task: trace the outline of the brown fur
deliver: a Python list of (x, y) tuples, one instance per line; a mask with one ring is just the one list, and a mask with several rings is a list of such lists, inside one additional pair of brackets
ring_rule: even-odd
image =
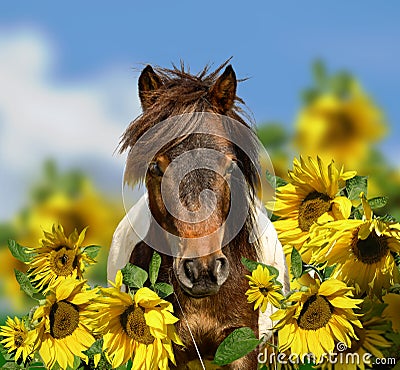
[[(198, 223), (195, 228), (188, 223), (183, 223), (171, 217), (162, 204), (159, 179), (145, 171), (148, 164), (146, 153), (167, 132), (173, 131), (175, 127), (164, 127), (152, 137), (147, 139), (146, 144), (133, 149), (138, 140), (156, 124), (170, 117), (189, 112), (213, 112), (226, 115), (247, 126), (236, 103), (241, 101), (236, 95), (236, 79), (232, 68), (228, 66), (222, 75), (218, 77), (226, 62), (209, 75), (207, 66), (199, 75), (192, 75), (182, 69), (157, 69), (156, 74), (150, 66), (146, 67), (139, 80), (140, 97), (144, 113), (133, 121), (122, 137), (120, 151), (129, 150), (125, 180), (132, 184), (144, 179), (149, 195), (149, 205), (155, 219), (168, 231), (180, 236), (193, 236), (204, 233), (204, 229), (213, 230), (223, 222), (229, 209), (229, 188), (224, 181), (208, 174), (196, 174), (203, 176), (205, 185), (217, 193), (218, 200), (216, 213), (205, 224)], [(253, 223), (253, 202), (250, 201), (250, 211), (245, 224), (239, 234), (221, 250), (228, 260), (230, 268), (228, 278), (216, 294), (201, 298), (194, 298), (186, 294), (182, 289), (173, 270), (173, 257), (162, 255), (162, 263), (158, 280), (173, 284), (175, 295), (169, 297), (174, 306), (174, 311), (180, 320), (177, 324), (177, 331), (186, 347), (174, 346), (178, 368), (184, 369), (187, 363), (198, 358), (188, 328), (190, 327), (200, 351), (205, 360), (213, 358), (217, 348), (224, 338), (236, 328), (248, 326), (258, 335), (258, 311), (254, 311), (252, 305), (247, 303), (245, 293), (249, 285), (244, 276), (247, 272), (241, 263), (241, 256), (257, 260), (257, 246), (248, 242), (249, 232)], [(229, 142), (209, 135), (193, 134), (162, 149), (155, 158), (163, 172), (170, 161), (183, 152), (199, 147), (217, 148), (236, 161), (245, 177), (249, 190), (248, 194), (243, 193), (243, 199), (254, 199), (258, 181), (255, 169), (250, 159), (240, 149)], [(135, 246), (129, 261), (147, 270), (153, 251), (143, 240)], [(197, 185), (189, 176), (180, 192), (181, 198), (188, 208), (196, 209)], [(256, 353), (254, 352), (226, 367), (228, 369), (257, 369)], [(149, 238), (155, 243), (167, 243), (164, 236), (150, 225)], [(254, 141), (254, 137), (248, 137), (249, 145)], [(257, 152), (255, 141), (253, 151)]]

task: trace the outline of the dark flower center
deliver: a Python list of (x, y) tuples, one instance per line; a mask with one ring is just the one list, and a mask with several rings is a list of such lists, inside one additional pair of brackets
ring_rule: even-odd
[(336, 111), (327, 113), (327, 123), (329, 124), (329, 128), (326, 135), (323, 139), (321, 146), (328, 147), (333, 147), (336, 145), (346, 143), (350, 141), (357, 134), (357, 130), (354, 123), (354, 119), (348, 113), (344, 111)]
[(68, 248), (64, 246), (56, 250), (51, 252), (50, 259), (50, 266), (52, 270), (56, 275), (61, 276), (66, 276), (70, 275), (77, 266), (76, 250), (72, 249), (68, 249)]
[(330, 210), (331, 206), (331, 199), (328, 195), (314, 191), (307, 195), (305, 199), (302, 202), (299, 208), (298, 223), (300, 229), (305, 232), (308, 232), (313, 223), (316, 222), (321, 215)]
[(313, 295), (305, 302), (298, 319), (298, 323), (299, 327), (305, 330), (316, 330), (326, 326), (332, 316), (332, 307), (328, 301), (324, 296)]
[(14, 343), (15, 347), (19, 348), (24, 342), (25, 336), (22, 332), (18, 331), (14, 336)]
[(272, 290), (266, 287), (260, 287), (259, 290), (263, 296), (267, 297), (269, 292)]
[(366, 264), (373, 264), (378, 262), (387, 255), (389, 249), (387, 243), (387, 236), (378, 236), (374, 230), (373, 230), (365, 240), (359, 239), (358, 236), (359, 229), (354, 231), (351, 244), (352, 250), (355, 256), (362, 262)]
[(50, 333), (53, 337), (57, 339), (61, 339), (73, 333), (78, 326), (79, 322), (79, 312), (77, 306), (69, 302), (64, 301), (60, 301), (55, 303), (52, 305), (49, 317), (50, 317)]
[(120, 317), (120, 322), (122, 327), (127, 335), (131, 338), (137, 341), (146, 345), (152, 344), (155, 338), (151, 335), (150, 330), (145, 320), (143, 308), (132, 305), (127, 308)]

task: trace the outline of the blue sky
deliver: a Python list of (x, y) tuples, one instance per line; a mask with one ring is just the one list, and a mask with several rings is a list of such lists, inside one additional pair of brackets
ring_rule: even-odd
[[(9, 85), (3, 85), (3, 98), (0, 102), (0, 140), (9, 137), (0, 158), (0, 170), (8, 180), (3, 184), (1, 200), (6, 205), (0, 213), (0, 220), (7, 217), (22, 203), (27, 181), (34, 176), (45, 156), (52, 156), (64, 166), (80, 164), (100, 180), (119, 190), (123, 160), (112, 155), (120, 134), (129, 122), (139, 111), (136, 90), (138, 71), (144, 62), (167, 67), (183, 59), (195, 73), (207, 63), (220, 64), (229, 57), (239, 78), (251, 77), (239, 86), (238, 93), (246, 102), (257, 122), (278, 121), (291, 127), (300, 103), (299, 91), (310, 83), (310, 65), (317, 57), (325, 60), (330, 70), (347, 69), (358, 77), (367, 91), (386, 112), (392, 131), (381, 146), (386, 155), (397, 159), (400, 154), (397, 144), (400, 133), (400, 21), (400, 3), (394, 1), (332, 2), (323, 4), (319, 1), (285, 2), (260, 1), (206, 1), (199, 2), (180, 1), (160, 2), (141, 2), (69, 1), (1, 2), (0, 7), (0, 54), (3, 77), (8, 78)], [(19, 140), (26, 140), (25, 151), (12, 152)], [(34, 124), (43, 136), (43, 143), (34, 139)], [(52, 131), (46, 128), (59, 119), (60, 126)], [(14, 109), (2, 107), (1, 102), (13, 105)], [(35, 105), (36, 110), (30, 111), (30, 105)], [(85, 140), (77, 139), (81, 132)], [(20, 84), (14, 82), (14, 76)]]

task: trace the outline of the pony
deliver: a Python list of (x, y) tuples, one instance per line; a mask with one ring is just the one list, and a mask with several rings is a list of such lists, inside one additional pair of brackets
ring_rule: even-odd
[[(251, 328), (257, 336), (273, 326), (268, 321), (271, 309), (263, 317), (247, 301), (245, 293), (249, 286), (245, 276), (248, 272), (241, 262), (242, 257), (275, 265), (280, 271), (280, 280), (288, 290), (288, 275), (281, 246), (270, 221), (265, 234), (257, 240), (251, 240), (251, 233), (256, 225), (260, 204), (257, 196), (260, 180), (257, 170), (257, 145), (254, 131), (239, 105), (245, 102), (236, 96), (237, 82), (235, 73), (228, 60), (211, 73), (208, 65), (196, 76), (185, 70), (184, 65), (170, 69), (146, 66), (141, 73), (138, 82), (138, 91), (143, 113), (129, 124), (120, 142), (120, 153), (128, 151), (124, 180), (131, 185), (144, 181), (150, 214), (142, 238), (132, 231), (132, 222), (137, 225), (144, 222), (141, 213), (142, 206), (135, 206), (118, 226), (114, 234), (108, 261), (108, 278), (113, 280), (117, 269), (123, 267), (128, 261), (144, 269), (148, 268), (153, 252), (153, 246), (162, 246), (161, 263), (158, 281), (170, 283), (174, 289), (174, 294), (168, 297), (174, 307), (175, 315), (180, 319), (176, 325), (177, 331), (185, 346), (175, 346), (174, 351), (178, 369), (185, 369), (200, 356), (202, 362), (212, 360), (219, 345), (234, 329), (246, 326)], [(257, 369), (257, 351), (253, 352), (223, 368), (229, 369)], [(234, 234), (229, 232), (237, 222), (237, 217), (228, 222), (229, 214), (232, 210), (233, 190), (240, 209), (247, 210), (242, 222)], [(196, 130), (198, 120), (183, 118), (197, 114), (211, 114), (210, 132)], [(228, 138), (236, 128), (229, 123), (233, 120), (249, 134), (238, 134), (249, 150), (245, 150)], [(181, 158), (180, 163), (196, 165), (178, 177), (179, 166), (172, 166)], [(206, 166), (196, 166), (202, 159), (219, 169), (214, 171)], [(221, 154), (216, 158), (204, 158), (203, 151)], [(164, 195), (173, 193), (177, 195), (169, 200)], [(166, 136), (173, 138), (164, 144)], [(184, 124), (177, 124), (176, 117)]]

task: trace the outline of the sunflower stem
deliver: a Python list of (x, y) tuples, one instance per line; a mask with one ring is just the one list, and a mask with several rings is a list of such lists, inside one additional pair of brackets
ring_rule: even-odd
[(322, 276), (320, 271), (314, 266), (309, 264), (304, 264), (303, 267), (304, 268), (303, 270), (304, 272), (308, 272), (307, 269), (310, 270), (314, 271), (317, 275), (320, 281), (323, 282), (324, 280), (323, 276)]

